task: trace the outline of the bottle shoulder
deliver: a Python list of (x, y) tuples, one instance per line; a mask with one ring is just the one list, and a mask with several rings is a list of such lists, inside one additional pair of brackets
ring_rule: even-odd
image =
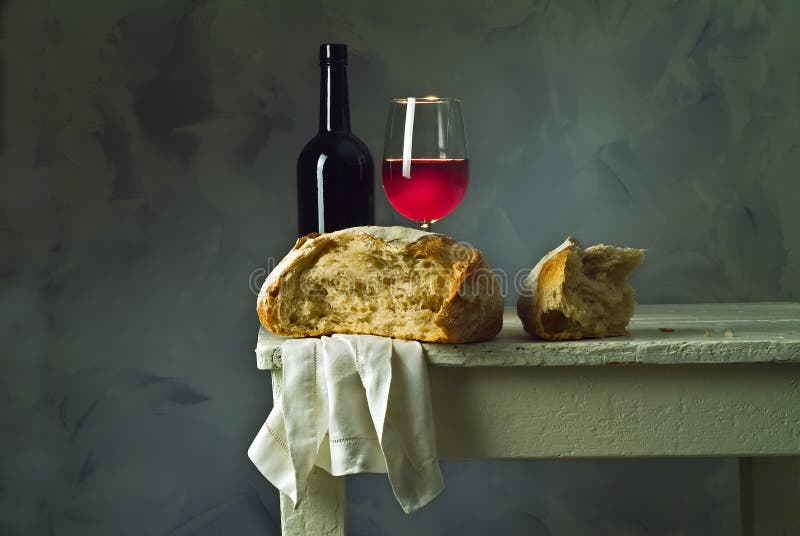
[(359, 154), (371, 160), (371, 155), (368, 148), (364, 142), (350, 132), (348, 133), (340, 133), (324, 132), (319, 133), (306, 143), (299, 155), (300, 159), (316, 156), (321, 154), (325, 154), (329, 157), (348, 157)]
[(369, 152), (367, 145), (351, 132), (321, 132), (309, 140), (303, 148), (302, 152), (327, 150), (330, 151), (343, 148), (350, 149), (361, 149)]

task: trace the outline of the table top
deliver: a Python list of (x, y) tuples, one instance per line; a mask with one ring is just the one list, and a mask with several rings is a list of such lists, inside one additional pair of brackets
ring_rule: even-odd
[[(625, 364), (650, 364), (654, 365), (764, 363), (776, 362), (800, 363), (800, 302), (763, 303), (688, 304), (672, 305), (638, 305), (629, 328), (630, 336), (574, 341), (546, 341), (534, 339), (524, 331), (514, 309), (510, 307), (505, 309), (503, 329), (499, 335), (490, 341), (462, 344), (422, 343), (429, 363), (435, 366), (587, 366)], [(258, 369), (269, 370), (281, 368), (280, 343), (286, 340), (260, 327), (256, 352)]]

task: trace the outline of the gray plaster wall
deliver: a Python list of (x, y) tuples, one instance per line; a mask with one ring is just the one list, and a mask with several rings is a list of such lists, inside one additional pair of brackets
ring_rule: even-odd
[[(296, 153), (316, 129), (318, 78), (315, 47), (324, 40), (349, 43), (352, 116), (355, 129), (379, 159), (388, 97), (434, 94), (463, 96), (471, 151), (471, 182), (464, 202), (438, 229), (481, 247), (494, 266), (516, 274), (571, 233), (586, 243), (608, 242), (649, 248), (647, 262), (634, 277), (639, 302), (800, 300), (800, 37), (800, 4), (795, 0), (598, 1), (476, 0), (429, 2), (193, 0), (4, 0), (2, 9), (2, 139), (0, 173), (0, 535), (279, 534), (277, 495), (245, 458), (247, 446), (271, 407), (268, 377), (256, 371), (253, 273), (292, 246), (295, 231), (294, 168)], [(734, 460), (642, 460), (638, 461), (505, 462), (444, 464), (447, 491), (428, 508), (408, 518), (402, 514), (382, 476), (350, 478), (348, 510), (351, 534), (713, 535), (738, 534), (737, 472)], [(387, 204), (378, 188), (378, 224), (406, 223)]]

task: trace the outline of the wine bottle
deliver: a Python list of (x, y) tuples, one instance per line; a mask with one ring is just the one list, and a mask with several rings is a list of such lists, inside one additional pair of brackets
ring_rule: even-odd
[(372, 158), (366, 145), (351, 132), (348, 97), (347, 67), (347, 49), (345, 44), (322, 44), (320, 48), (321, 81), (320, 98), (319, 131), (305, 146), (298, 157), (297, 166), (297, 189), (299, 237), (314, 232), (329, 232), (349, 227), (374, 224), (374, 167)]

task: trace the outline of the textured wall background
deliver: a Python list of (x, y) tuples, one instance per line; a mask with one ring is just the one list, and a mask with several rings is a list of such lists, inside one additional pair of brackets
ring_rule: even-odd
[[(464, 98), (472, 156), (472, 180), (464, 203), (439, 229), (480, 246), (494, 265), (515, 273), (571, 233), (586, 243), (602, 241), (649, 248), (648, 260), (635, 279), (640, 302), (800, 299), (800, 38), (796, 37), (800, 6), (795, 0), (600, 1), (468, 0), (377, 5), (366, 0), (269, 2), (242, 0), (5, 0), (2, 5), (2, 153), (0, 157), (0, 431), (0, 534), (22, 534), (279, 534), (276, 495), (245, 459), (245, 450), (270, 408), (268, 381), (253, 365), (256, 321), (248, 278), (270, 256), (280, 257), (294, 241), (294, 157), (316, 128), (318, 43), (334, 39), (351, 44), (351, 95), (354, 129), (380, 157), (387, 98), (407, 94), (459, 94)], [(403, 517), (382, 477), (358, 477), (349, 482), (352, 534), (727, 535), (738, 533), (736, 467), (731, 459), (445, 464), (447, 492), (419, 515)], [(402, 223), (379, 194), (378, 223)]]

